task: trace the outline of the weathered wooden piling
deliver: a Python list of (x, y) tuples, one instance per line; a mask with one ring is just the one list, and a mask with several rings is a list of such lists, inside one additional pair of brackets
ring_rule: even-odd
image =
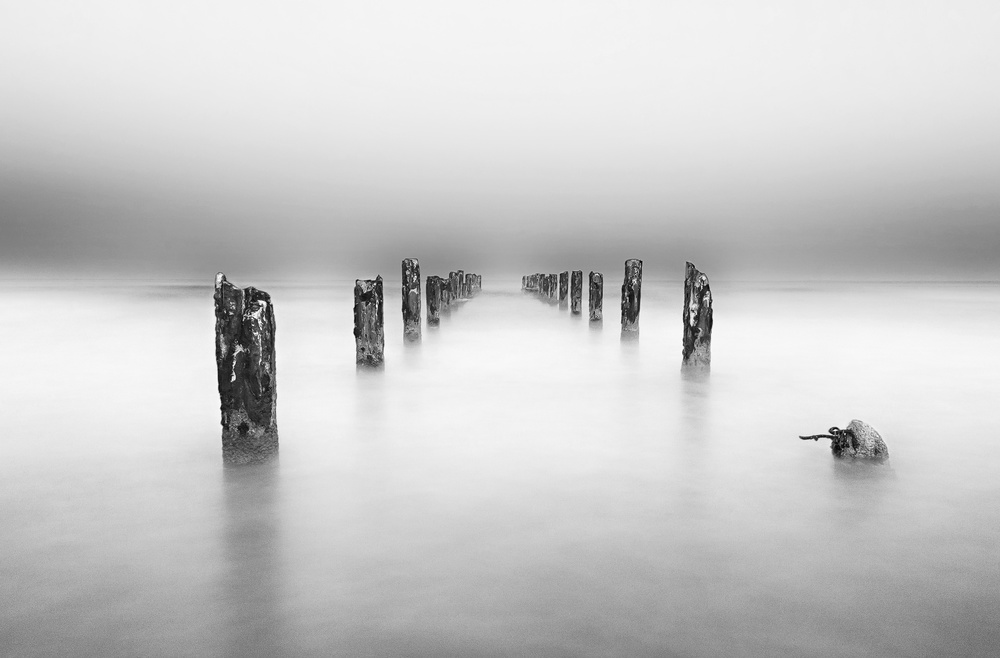
[(465, 276), (465, 283), (466, 295), (469, 299), (475, 295), (475, 275), (472, 273), (467, 273)]
[(275, 319), (270, 295), (253, 287), (239, 289), (228, 281), (223, 273), (217, 273), (215, 281), (216, 356), (221, 415), (223, 455), (225, 461), (231, 463), (249, 463), (263, 461), (277, 452), (276, 399)]
[(591, 271), (589, 275), (589, 317), (590, 321), (602, 321), (603, 317), (603, 275), (598, 272)]
[(456, 272), (457, 286), (457, 297), (460, 299), (465, 299), (468, 297), (468, 293), (465, 287), (465, 274), (464, 270), (459, 270)]
[(580, 314), (582, 309), (582, 291), (583, 271), (576, 270), (571, 272), (570, 291), (570, 309), (572, 314)]
[(359, 366), (381, 366), (384, 362), (384, 328), (383, 305), (383, 281), (380, 275), (374, 280), (356, 280), (354, 292), (354, 314), (355, 322), (354, 335), (356, 339), (356, 361)]
[(440, 284), (441, 292), (441, 298), (440, 311), (449, 311), (451, 302), (450, 284), (450, 280), (443, 277), (437, 277)]
[(569, 291), (569, 271), (565, 271), (559, 274), (559, 301), (564, 302), (567, 300)]
[(551, 301), (558, 301), (559, 297), (559, 275), (554, 273), (549, 275), (549, 297)]
[(709, 367), (711, 362), (711, 338), (713, 323), (712, 294), (707, 276), (698, 270), (691, 262), (686, 262), (684, 289), (682, 366)]
[(402, 308), (404, 339), (411, 342), (419, 341), (421, 337), (421, 292), (419, 263), (417, 259), (407, 258), (402, 260)]
[(482, 291), (482, 275), (477, 273), (476, 278), (476, 290), (477, 294), (481, 293)]
[(621, 319), (622, 331), (634, 333), (639, 331), (639, 320), (641, 296), (642, 261), (637, 259), (627, 259), (625, 263), (625, 275), (622, 287), (621, 310)]
[(442, 281), (440, 277), (431, 275), (426, 278), (426, 288), (427, 320), (428, 326), (437, 326), (440, 322), (440, 315), (442, 299)]

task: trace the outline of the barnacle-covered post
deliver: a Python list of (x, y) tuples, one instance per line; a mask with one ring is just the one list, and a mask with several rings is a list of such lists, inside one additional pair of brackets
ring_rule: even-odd
[(569, 271), (565, 271), (559, 274), (559, 301), (563, 302), (567, 301), (569, 289)]
[(221, 406), (222, 443), (224, 461), (232, 463), (247, 463), (263, 461), (278, 451), (278, 438), (276, 422), (276, 392), (275, 321), (273, 307), (269, 294), (253, 287), (239, 289), (228, 281), (223, 273), (217, 273), (215, 281), (216, 355), (218, 382)]
[(356, 280), (354, 291), (354, 318), (355, 322), (354, 333), (356, 341), (356, 361), (359, 366), (381, 366), (384, 362), (383, 281), (380, 275), (374, 280)]
[(419, 264), (417, 259), (407, 258), (402, 260), (402, 308), (404, 339), (411, 342), (419, 341), (421, 337), (421, 293)]
[(638, 333), (641, 296), (642, 260), (637, 259), (627, 259), (625, 263), (625, 274), (622, 288), (621, 311), (621, 318), (622, 332)]
[(570, 290), (570, 309), (573, 314), (580, 314), (582, 309), (582, 271), (576, 270), (571, 273)]
[(428, 326), (437, 326), (440, 322), (440, 314), (442, 298), (441, 277), (431, 275), (426, 278), (426, 288), (427, 320)]
[(589, 317), (590, 321), (602, 321), (603, 317), (603, 274), (591, 271), (589, 275)]
[(712, 294), (707, 276), (698, 270), (691, 262), (686, 262), (684, 292), (682, 365), (706, 367), (711, 365), (711, 336), (713, 323)]

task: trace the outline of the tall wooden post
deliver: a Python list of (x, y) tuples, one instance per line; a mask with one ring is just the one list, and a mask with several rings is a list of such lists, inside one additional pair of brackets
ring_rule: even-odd
[(474, 296), (475, 292), (475, 287), (474, 283), (475, 279), (475, 275), (472, 273), (467, 273), (465, 276), (465, 284), (466, 296), (470, 298)]
[(402, 308), (404, 339), (411, 342), (419, 341), (421, 337), (421, 292), (419, 263), (417, 259), (407, 258), (402, 260)]
[(383, 281), (380, 275), (374, 280), (356, 280), (354, 292), (354, 316), (355, 322), (354, 335), (356, 339), (356, 361), (359, 366), (381, 366), (384, 362), (384, 327), (383, 304)]
[(427, 326), (438, 326), (440, 322), (440, 315), (442, 299), (442, 282), (440, 277), (431, 275), (426, 278)]
[(467, 290), (465, 288), (465, 274), (464, 270), (459, 270), (456, 272), (457, 286), (457, 297), (460, 299), (466, 299), (468, 296)]
[(576, 270), (571, 272), (570, 291), (570, 305), (571, 313), (576, 314), (580, 314), (582, 309), (582, 287), (583, 275), (582, 271)]
[(707, 276), (698, 270), (691, 262), (687, 262), (685, 271), (683, 320), (684, 324), (682, 362), (683, 366), (695, 366), (708, 367), (711, 362), (711, 336), (713, 324), (712, 295)]
[(216, 356), (221, 415), (223, 455), (225, 462), (248, 463), (262, 461), (277, 452), (276, 399), (275, 319), (270, 295), (253, 287), (239, 289), (228, 281), (223, 273), (217, 273), (215, 281)]
[(625, 262), (625, 275), (622, 287), (621, 312), (622, 332), (636, 333), (639, 329), (639, 319), (641, 295), (642, 261), (637, 259), (630, 259)]
[(559, 274), (559, 301), (563, 302), (567, 301), (569, 289), (569, 271), (565, 271)]
[(603, 317), (603, 274), (591, 271), (589, 275), (589, 317), (590, 321), (602, 321)]

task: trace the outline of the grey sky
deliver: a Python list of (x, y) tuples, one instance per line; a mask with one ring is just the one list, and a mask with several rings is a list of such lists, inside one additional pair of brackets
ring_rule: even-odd
[(404, 255), (483, 270), (588, 267), (586, 259), (616, 262), (634, 254), (667, 274), (689, 257), (707, 271), (737, 276), (854, 273), (863, 276), (1000, 277), (1000, 5), (994, 2), (441, 2), (144, 2), (95, 0), (88, 2), (5, 2), (0, 10), (0, 272), (165, 273), (196, 277), (219, 270), (280, 275), (338, 270), (393, 273)]

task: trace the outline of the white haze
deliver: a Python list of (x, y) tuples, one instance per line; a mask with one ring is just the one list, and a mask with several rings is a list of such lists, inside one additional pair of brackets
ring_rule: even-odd
[(274, 275), (345, 269), (382, 270), (406, 255), (475, 261), (480, 269), (535, 270), (540, 259), (603, 255), (616, 262), (631, 255), (671, 263), (690, 257), (729, 277), (776, 274), (853, 277), (996, 277), (1000, 144), (996, 116), (1000, 115), (1000, 15), (993, 2), (701, 2), (695, 3), (515, 2), (101, 2), (6, 3), (0, 12), (0, 252), (3, 272), (165, 272), (191, 278), (234, 267)]

